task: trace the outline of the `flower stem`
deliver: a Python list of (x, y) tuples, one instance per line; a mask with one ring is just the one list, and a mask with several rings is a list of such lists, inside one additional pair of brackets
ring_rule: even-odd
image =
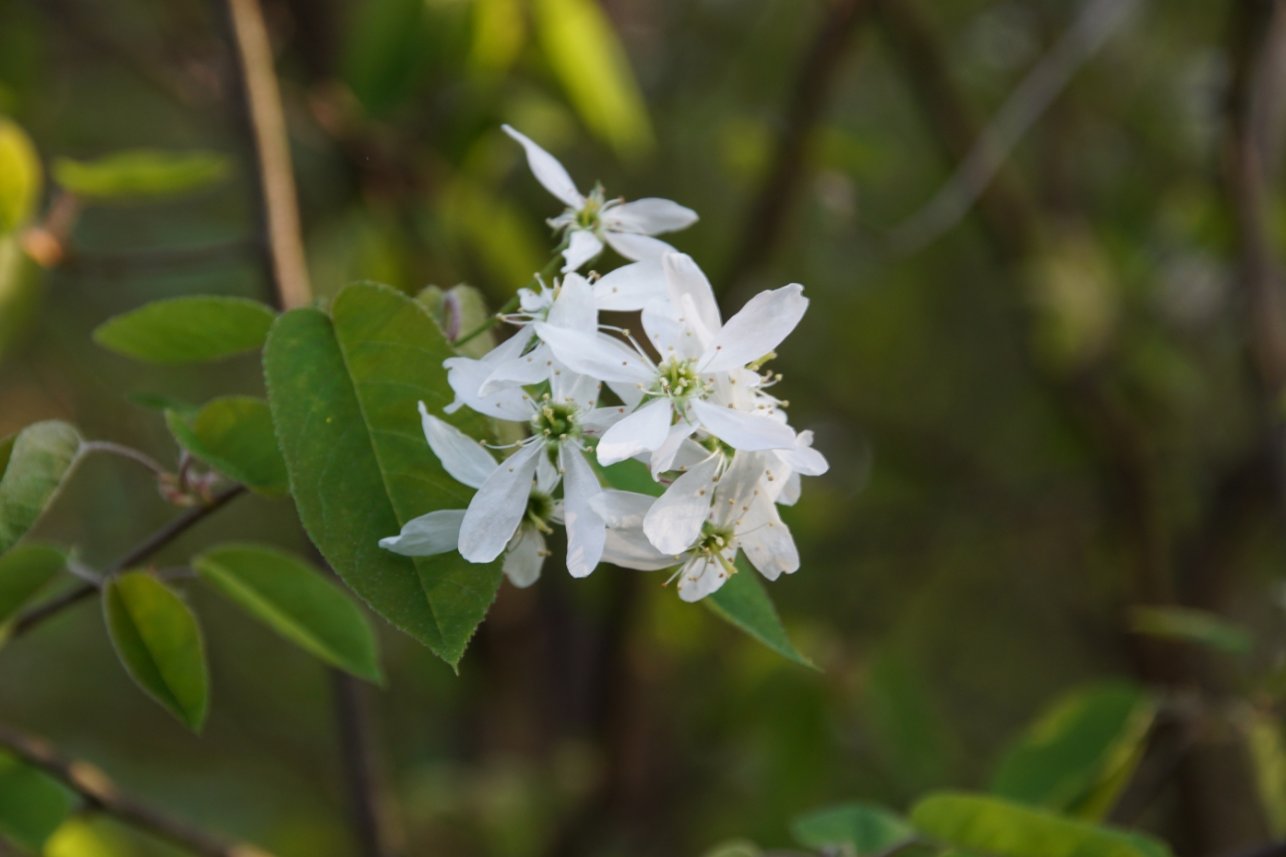
[[(494, 314), (478, 326), (453, 341), (453, 346), (460, 347), (496, 326), (505, 315), (518, 308), (519, 304), (519, 298), (516, 293)], [(532, 286), (539, 286), (543, 280), (551, 278), (559, 272), (561, 266), (563, 250), (567, 247), (568, 242), (565, 238), (555, 250), (552, 256), (543, 269), (521, 288)]]
[(136, 449), (110, 441), (89, 441), (83, 444), (82, 449), (85, 453), (104, 453), (118, 456), (135, 462), (159, 476), (168, 473), (166, 469), (152, 457)]

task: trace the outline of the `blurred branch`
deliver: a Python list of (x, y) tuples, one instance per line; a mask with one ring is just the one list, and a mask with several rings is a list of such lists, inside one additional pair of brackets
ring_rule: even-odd
[(1271, 53), (1273, 30), (1280, 9), (1274, 0), (1240, 0), (1232, 4), (1231, 37), (1229, 48), (1230, 80), (1227, 95), (1227, 132), (1224, 155), (1225, 189), (1236, 227), (1238, 281), (1245, 295), (1244, 316), (1251, 368), (1261, 393), (1260, 415), (1270, 439), (1274, 470), (1280, 497), (1286, 501), (1286, 414), (1282, 413), (1286, 390), (1286, 308), (1279, 271), (1272, 252), (1263, 157), (1263, 121), (1257, 97)]
[(121, 794), (105, 773), (89, 763), (65, 757), (46, 741), (0, 725), (0, 745), (19, 760), (52, 776), (80, 796), (91, 809), (105, 813), (120, 821), (150, 833), (200, 857), (271, 857), (268, 853), (254, 846), (226, 841)]
[(798, 194), (804, 176), (808, 145), (829, 101), (831, 92), (857, 25), (870, 10), (872, 0), (829, 0), (815, 33), (801, 56), (793, 81), (788, 90), (771, 159), (749, 207), (749, 213), (722, 281), (723, 289), (731, 288), (770, 255), (781, 237), (782, 228)]
[(330, 668), (336, 721), (339, 734), (348, 801), (353, 824), (362, 857), (384, 857), (392, 853), (385, 845), (380, 815), (375, 767), (375, 755), (370, 735), (370, 711), (364, 694), (365, 686), (348, 674), (340, 670)]
[(96, 452), (113, 455), (132, 461), (142, 466), (158, 476), (166, 473), (166, 469), (152, 457), (139, 450), (124, 445), (109, 441), (89, 441), (82, 444), (82, 453), (92, 453)]
[(229, 35), (235, 53), (234, 76), (240, 98), (242, 117), (253, 153), (252, 162), (259, 205), (259, 216), (263, 242), (264, 263), (280, 308), (289, 309), (308, 305), (312, 298), (305, 257), (287, 127), (268, 32), (258, 0), (221, 0), (226, 13)]
[[(994, 178), (1018, 141), (1033, 125), (1068, 84), (1075, 72), (1091, 58), (1111, 35), (1125, 23), (1141, 5), (1142, 0), (1089, 0), (1078, 17), (1053, 47), (1027, 75), (1004, 103), (947, 182), (926, 205), (892, 230), (890, 240), (899, 251), (912, 252), (932, 242), (959, 222)], [(883, 5), (897, 5), (896, 0)]]
[[(247, 493), (244, 486), (236, 485), (228, 488), (213, 497), (206, 505), (191, 509), (154, 532), (109, 567), (103, 574), (104, 578), (120, 573), (142, 563), (194, 526), (237, 497)], [(22, 613), (12, 622), (6, 640), (21, 636), (66, 609), (89, 598), (99, 590), (99, 586), (91, 583), (84, 583), (67, 591), (56, 597)]]

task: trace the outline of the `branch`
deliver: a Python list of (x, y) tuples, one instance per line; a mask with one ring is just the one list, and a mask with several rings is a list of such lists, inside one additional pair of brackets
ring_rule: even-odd
[(334, 705), (350, 812), (362, 857), (386, 857), (391, 853), (386, 846), (380, 813), (376, 777), (375, 755), (371, 741), (370, 714), (364, 694), (365, 689), (358, 680), (340, 670), (330, 669), (333, 689)]
[(263, 239), (263, 263), (269, 275), (280, 308), (289, 309), (308, 305), (312, 298), (305, 257), (287, 127), (274, 65), (270, 40), (258, 0), (222, 0), (235, 56), (235, 81), (241, 96), (241, 114), (249, 137), (259, 208), (260, 227)]
[(125, 823), (150, 833), (201, 857), (272, 857), (268, 853), (252, 845), (225, 841), (185, 822), (169, 816), (120, 793), (105, 773), (87, 762), (66, 758), (46, 741), (0, 725), (0, 746), (21, 761), (50, 775), (78, 794), (90, 808), (103, 812)]
[(1005, 102), (948, 181), (926, 205), (892, 230), (890, 238), (895, 247), (905, 252), (919, 249), (941, 236), (960, 221), (995, 177), (1017, 142), (1035, 123), (1067, 85), (1077, 70), (1094, 55), (1112, 33), (1121, 27), (1139, 7), (1143, 0), (1090, 0), (1078, 17), (1053, 47), (1028, 74)]
[(856, 25), (871, 8), (871, 0), (831, 0), (813, 37), (802, 56), (792, 84), (788, 91), (779, 131), (770, 163), (749, 207), (750, 211), (722, 282), (724, 288), (730, 288), (768, 257), (780, 238), (783, 224), (797, 194), (803, 177), (808, 145), (825, 109)]
[[(103, 577), (107, 578), (142, 563), (201, 521), (246, 491), (245, 486), (237, 485), (228, 488), (213, 497), (208, 504), (190, 510), (171, 521), (147, 537), (104, 571)], [(11, 640), (24, 634), (66, 609), (94, 595), (99, 589), (99, 584), (83, 583), (54, 598), (24, 612), (17, 617), (10, 626), (6, 639)]]

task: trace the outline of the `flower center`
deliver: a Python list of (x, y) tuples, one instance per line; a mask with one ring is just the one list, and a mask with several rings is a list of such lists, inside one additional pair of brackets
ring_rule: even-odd
[(531, 422), (533, 433), (553, 443), (578, 435), (577, 407), (570, 404), (547, 401), (542, 404)]
[(552, 532), (549, 524), (554, 508), (554, 499), (548, 495), (534, 490), (529, 495), (525, 518), (528, 522), (537, 529), (546, 533)]
[(672, 358), (659, 366), (659, 376), (658, 381), (661, 394), (670, 398), (684, 399), (700, 391), (703, 385), (694, 365), (694, 361), (688, 360), (681, 360)]
[(593, 191), (587, 196), (583, 205), (575, 215), (575, 221), (577, 226), (584, 229), (593, 230), (597, 228), (600, 214), (605, 204), (604, 192), (601, 187), (595, 187)]
[(701, 536), (695, 547), (695, 552), (702, 553), (713, 556), (720, 554), (729, 547), (735, 534), (731, 528), (720, 527), (708, 521), (703, 524)]

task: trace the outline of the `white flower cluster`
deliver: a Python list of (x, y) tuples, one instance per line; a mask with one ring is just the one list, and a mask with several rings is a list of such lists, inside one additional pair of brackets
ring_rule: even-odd
[[(793, 284), (758, 294), (725, 323), (709, 282), (692, 259), (652, 236), (691, 225), (696, 213), (666, 199), (606, 200), (601, 189), (583, 196), (557, 159), (508, 126), (505, 131), (522, 145), (535, 178), (569, 208), (549, 223), (562, 233), (563, 275), (553, 283), (520, 290), (518, 310), (504, 317), (517, 331), (480, 359), (454, 357), (445, 362), (456, 399), (447, 411), (467, 407), (494, 419), (519, 423), (530, 431), (499, 462), (491, 450), (419, 406), (427, 442), (450, 476), (477, 490), (467, 509), (434, 511), (412, 520), (380, 546), (403, 555), (420, 556), (456, 551), (471, 562), (488, 563), (504, 553), (503, 570), (514, 585), (527, 587), (538, 578), (547, 552), (545, 536), (557, 522), (566, 528), (568, 570), (575, 578), (589, 575), (600, 562), (640, 570), (673, 569), (681, 599), (693, 602), (715, 591), (733, 574), (739, 551), (769, 580), (799, 569), (798, 550), (776, 507), (797, 501), (801, 476), (825, 473), (828, 462), (811, 446), (812, 432), (795, 432), (786, 421), (785, 403), (769, 392), (779, 377), (761, 369), (808, 308), (801, 285)], [(659, 497), (605, 487), (601, 468), (629, 459), (640, 460), (663, 490)], [(633, 261), (601, 277), (577, 273), (606, 247)], [(600, 322), (600, 312), (640, 312), (644, 338)]]

